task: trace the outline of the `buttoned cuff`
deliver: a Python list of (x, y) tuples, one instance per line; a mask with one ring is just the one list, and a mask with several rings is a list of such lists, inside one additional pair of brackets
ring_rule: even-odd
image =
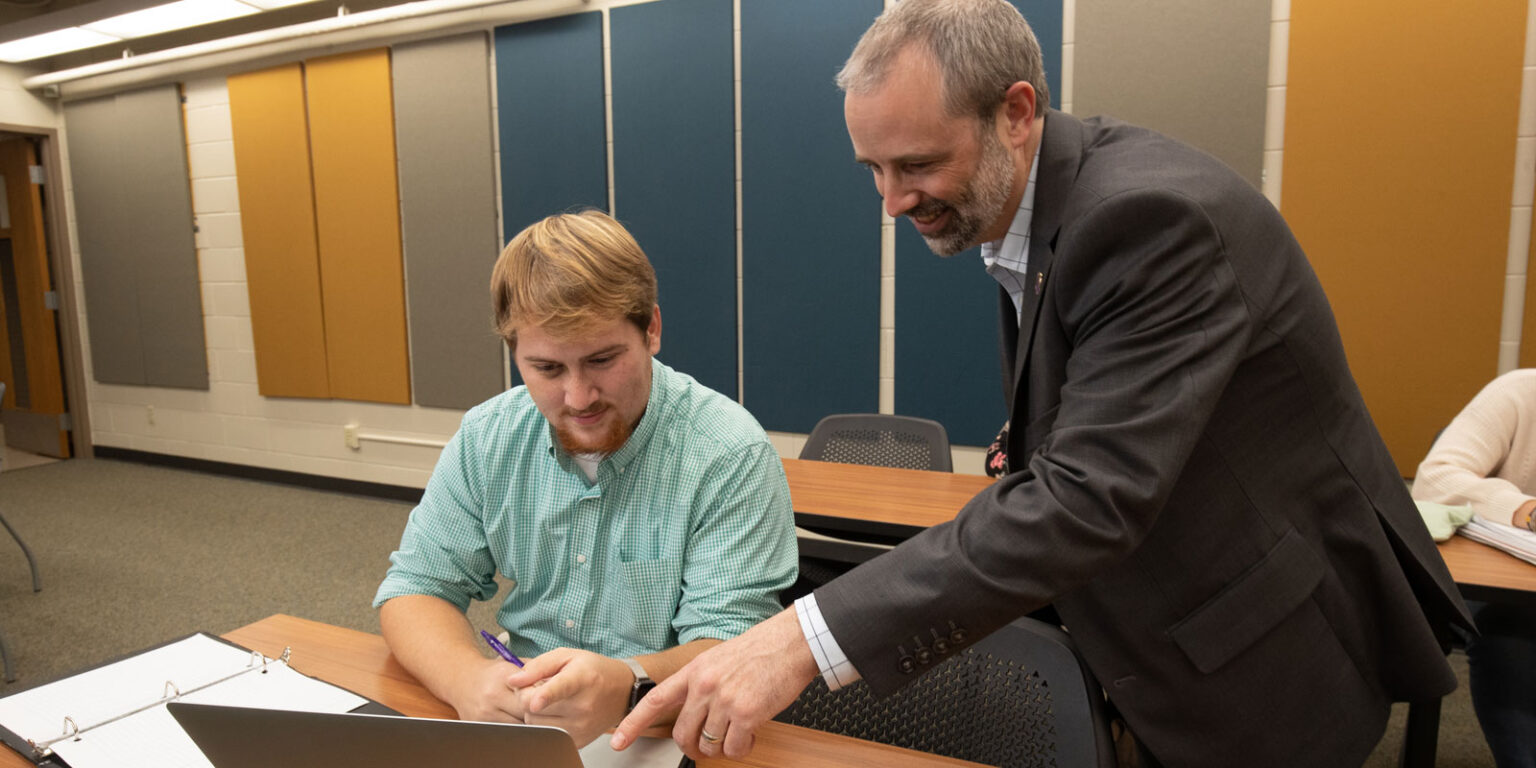
[(815, 595), (811, 593), (795, 601), (795, 610), (803, 633), (828, 689), (834, 691), (861, 679), (861, 675), (849, 661), (829, 629), (818, 606)]

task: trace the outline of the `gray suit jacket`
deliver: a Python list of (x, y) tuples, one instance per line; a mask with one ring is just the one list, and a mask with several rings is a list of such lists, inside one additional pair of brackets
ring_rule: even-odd
[(816, 591), (818, 603), (843, 650), (875, 691), (892, 691), (949, 654), (1025, 613), (1052, 603), (1113, 702), (1149, 751), (1169, 766), (1359, 766), (1384, 731), (1389, 701), (1438, 697), (1456, 686), (1444, 656), (1450, 624), (1471, 621), (1350, 376), (1331, 309), (1301, 249), (1273, 205), (1217, 160), (1161, 135), (1108, 119), (1083, 120), (1049, 111), (1038, 168), (1029, 271), (1042, 277), (1017, 329), (1012, 305), (1002, 298), (1012, 473), (968, 503), (953, 522), (928, 531)]

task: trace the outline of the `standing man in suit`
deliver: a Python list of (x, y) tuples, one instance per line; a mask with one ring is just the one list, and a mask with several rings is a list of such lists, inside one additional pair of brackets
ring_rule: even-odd
[(673, 735), (690, 755), (749, 752), (756, 727), (789, 704), (818, 671), (834, 689), (862, 677), (875, 693), (889, 693), (991, 631), (1049, 604), (1054, 607), (1139, 743), (1144, 762), (1174, 766), (1358, 766), (1381, 738), (1391, 701), (1438, 698), (1456, 685), (1444, 656), (1452, 623), (1469, 624), (1464, 607), (1350, 376), (1330, 307), (1301, 249), (1272, 205), (1218, 160), (1155, 133), (1105, 118), (1083, 120), (1049, 109), (1038, 44), (1022, 16), (1003, 0), (904, 0), (888, 9), (865, 34), (838, 78), (855, 155), (869, 169), (891, 216), (906, 216), (941, 257), (981, 244), (985, 269), (999, 281), (1008, 405), (1010, 472), (943, 524), (826, 585), (774, 618), (701, 655), (655, 691), (621, 726), (613, 742), (622, 747), (653, 717), (680, 707)]

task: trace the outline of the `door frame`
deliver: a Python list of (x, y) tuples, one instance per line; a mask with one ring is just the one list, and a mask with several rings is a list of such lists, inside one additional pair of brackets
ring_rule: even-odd
[(57, 326), (73, 457), (92, 458), (94, 454), (82, 345), (82, 334), (72, 243), (67, 222), (65, 185), (59, 128), (0, 122), (0, 130), (40, 137), (39, 158), (46, 176), (43, 190), (46, 212), (44, 224), (49, 252), (49, 261), (53, 287), (59, 297), (59, 308), (55, 314)]

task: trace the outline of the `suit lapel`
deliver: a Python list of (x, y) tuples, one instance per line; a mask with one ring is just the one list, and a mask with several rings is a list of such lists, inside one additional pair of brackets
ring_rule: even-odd
[(1045, 120), (1046, 126), (1039, 157), (1040, 166), (1036, 174), (1035, 204), (1031, 222), (1031, 236), (1028, 268), (1030, 281), (1025, 290), (1014, 358), (1012, 385), (1015, 400), (1024, 381), (1038, 318), (1041, 297), (1049, 283), (1049, 275), (1065, 202), (1077, 175), (1083, 149), (1083, 123), (1069, 115), (1048, 109)]

